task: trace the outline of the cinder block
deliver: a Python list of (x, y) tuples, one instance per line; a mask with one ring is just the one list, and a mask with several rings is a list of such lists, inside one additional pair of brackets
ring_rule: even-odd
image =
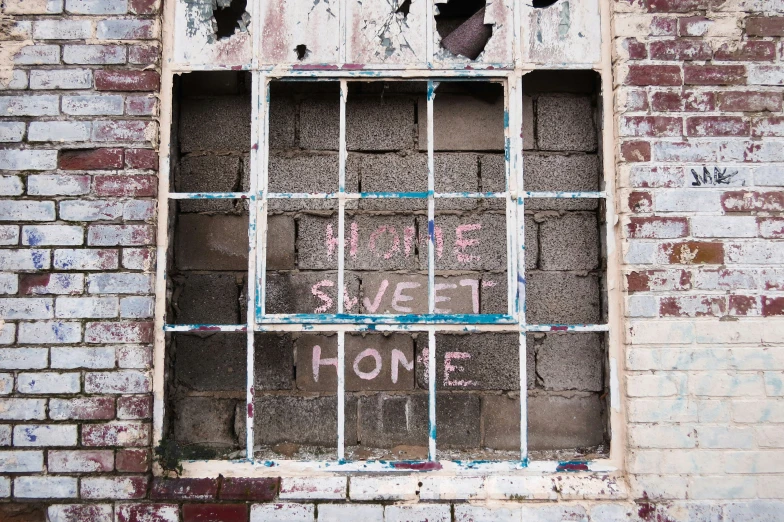
[[(502, 89), (498, 88), (485, 95), (474, 96), (449, 93), (437, 93), (434, 102), (433, 112), (434, 150), (439, 151), (503, 151), (505, 139), (504, 132), (504, 102)], [(418, 103), (419, 150), (427, 150), (427, 128), (428, 122), (425, 99), (421, 98)]]
[(436, 409), (437, 439), (439, 447), (446, 449), (453, 448), (462, 450), (479, 447), (481, 440), (480, 426), (481, 422), (481, 396), (472, 394), (462, 394), (438, 393), (436, 399)]
[(413, 98), (397, 96), (360, 96), (348, 96), (346, 107), (346, 145), (348, 150), (368, 150), (381, 151), (400, 150), (413, 148), (414, 138), (415, 103)]
[(601, 294), (599, 277), (595, 275), (583, 276), (568, 272), (531, 271), (527, 275), (527, 320), (529, 324), (595, 324), (601, 322)]
[[(460, 154), (440, 153), (434, 155), (434, 182), (436, 192), (479, 192), (479, 163), (478, 156), (474, 154)], [(480, 200), (472, 199), (441, 199), (436, 201), (436, 210), (467, 210), (475, 208)]]
[[(272, 154), (269, 159), (269, 192), (312, 193), (323, 193), (338, 192), (339, 180), (338, 155), (334, 153), (302, 153), (298, 154)], [(269, 199), (269, 206), (271, 210), (291, 211), (302, 210), (328, 210), (336, 208), (336, 201), (326, 199), (300, 200), (286, 199)], [(357, 191), (356, 180), (350, 184), (347, 178), (346, 191)]]
[[(345, 390), (350, 391), (360, 391), (409, 390), (414, 388), (414, 353), (413, 340), (409, 334), (379, 335), (347, 335), (345, 339)], [(297, 388), (306, 391), (320, 391), (333, 392), (337, 390), (337, 340), (336, 336), (310, 335), (303, 335), (296, 341), (297, 365)]]
[(294, 148), (296, 147), (296, 133), (295, 135), (297, 106), (293, 99), (284, 95), (278, 96), (273, 86), (269, 108), (269, 148), (272, 150)]
[(175, 322), (179, 324), (236, 324), (245, 322), (245, 317), (240, 318), (240, 290), (236, 276), (232, 274), (200, 274), (186, 273), (175, 277), (176, 288), (172, 301), (172, 306), (175, 311)]
[[(347, 176), (350, 171), (352, 176), (361, 179), (362, 192), (426, 192), (428, 175), (427, 155), (408, 152), (402, 153), (372, 154), (351, 154), (347, 166)], [(359, 208), (371, 210), (426, 210), (426, 201), (418, 199), (392, 200), (391, 198), (359, 201)]]
[(408, 446), (426, 448), (428, 444), (428, 397), (426, 393), (410, 394), (404, 396), (379, 393), (372, 395), (366, 395), (359, 398), (358, 412), (359, 420), (359, 428), (358, 437), (363, 447), (368, 448), (391, 448), (397, 446)]
[[(484, 446), (491, 449), (511, 451), (520, 450), (520, 431), (521, 411), (519, 398), (506, 395), (488, 395), (482, 397), (483, 405), (482, 413), (484, 429)], [(529, 375), (534, 372), (534, 367), (528, 369)]]
[(176, 353), (175, 362), (175, 378), (178, 383), (186, 388), (198, 391), (244, 391), (246, 387), (246, 349), (247, 341), (245, 333), (215, 333), (211, 334), (176, 334), (174, 340)]
[(179, 216), (176, 226), (175, 239), (175, 263), (180, 270), (227, 270), (246, 271), (248, 267), (248, 216), (184, 214)]
[[(361, 286), (362, 290), (361, 309), (362, 313), (375, 314), (383, 314), (428, 313), (428, 281), (426, 275), (416, 274), (404, 274), (393, 272), (368, 272), (363, 274)], [(444, 277), (436, 276), (435, 283), (436, 313), (476, 314), (480, 312), (480, 294), (484, 288), (478, 274), (468, 274), (461, 276)]]
[[(240, 158), (235, 156), (197, 156), (189, 155), (183, 158), (175, 172), (175, 190), (179, 192), (234, 192), (239, 190)], [(185, 200), (179, 201), (179, 211), (184, 212), (228, 212), (234, 209), (237, 200), (213, 199), (215, 200)]]
[[(441, 215), (435, 217), (436, 250), (435, 255), (435, 264), (437, 270), (505, 270), (507, 266), (506, 253), (506, 244), (507, 232), (505, 215), (485, 213), (473, 216)], [(420, 245), (426, 244), (427, 218), (418, 215), (417, 226), (420, 236)], [(424, 270), (427, 266), (427, 256), (419, 255), (419, 268)], [(441, 242), (438, 236), (440, 228)]]
[(545, 394), (528, 394), (528, 431), (529, 449), (537, 450), (567, 449), (599, 445), (604, 442), (604, 405), (598, 394), (575, 394), (567, 395)]
[[(553, 154), (531, 153), (524, 156), (524, 187), (526, 191), (599, 191), (601, 170), (599, 158), (596, 154)], [(528, 201), (525, 205), (528, 209)], [(483, 168), (483, 179), (485, 173)]]
[(601, 334), (590, 333), (568, 334), (548, 333), (544, 338), (535, 342), (537, 355), (536, 368), (536, 375), (541, 379), (545, 389), (554, 390), (604, 391), (602, 370), (605, 357)]
[(174, 410), (170, 416), (173, 420), (174, 436), (178, 444), (189, 445), (187, 451), (192, 452), (202, 458), (221, 456), (228, 452), (240, 448), (234, 432), (234, 422), (235, 408), (238, 401), (226, 399), (218, 399), (207, 397), (185, 397), (178, 400), (173, 404)]
[[(337, 272), (267, 272), (266, 289), (266, 313), (270, 314), (289, 313), (337, 313)], [(358, 276), (347, 271), (344, 275), (344, 312), (357, 313), (360, 309), (359, 303), (360, 285)]]
[(561, 95), (540, 95), (536, 101), (538, 148), (542, 150), (563, 151), (595, 151), (598, 144), (596, 127), (594, 121), (594, 108), (590, 97)]
[(299, 108), (300, 134), (300, 147), (307, 150), (330, 150), (337, 151), (339, 147), (340, 117), (340, 108), (338, 94), (332, 96), (322, 95), (313, 95), (302, 101)]
[[(289, 390), (293, 388), (294, 372), (294, 344), (290, 334), (256, 333), (254, 338), (255, 362), (254, 382), (255, 390)], [(301, 372), (307, 370), (300, 367)]]
[[(501, 390), (520, 391), (519, 367), (519, 335), (512, 333), (476, 333), (467, 335), (436, 334), (436, 385), (438, 390)], [(427, 389), (428, 385), (426, 364), (418, 364), (417, 369), (417, 380), (420, 388)], [(419, 336), (417, 344), (418, 360), (425, 361), (424, 351), (427, 347), (427, 336)]]
[[(337, 401), (335, 396), (317, 397), (273, 396), (261, 396), (257, 394), (255, 402), (255, 440), (258, 445), (272, 445), (283, 443), (314, 445), (326, 448), (335, 448), (337, 441)], [(355, 444), (356, 434), (356, 401), (347, 399), (345, 403), (346, 425), (346, 444)]]
[(216, 151), (227, 152), (231, 151), (246, 152), (250, 150), (251, 144), (251, 102), (249, 97), (241, 96), (222, 96), (217, 97), (193, 99), (187, 98), (183, 100), (180, 109), (180, 127), (179, 131), (180, 147), (181, 152), (204, 151)]
[(569, 213), (556, 218), (545, 219), (539, 226), (541, 241), (541, 249), (540, 267), (544, 270), (593, 270), (599, 267), (599, 224), (595, 214), (575, 213)]

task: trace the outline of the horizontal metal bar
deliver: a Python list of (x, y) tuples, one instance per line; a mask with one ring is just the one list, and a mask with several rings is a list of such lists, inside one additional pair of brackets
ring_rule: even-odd
[(185, 200), (202, 199), (254, 199), (253, 195), (249, 193), (237, 192), (229, 192), (221, 193), (217, 192), (213, 193), (171, 193), (167, 194), (169, 199), (181, 199)]
[(498, 314), (406, 314), (394, 315), (380, 314), (376, 315), (346, 314), (269, 314), (264, 316), (259, 320), (259, 324), (284, 324), (288, 323), (311, 324), (346, 324), (350, 323), (369, 324), (459, 324), (515, 324), (517, 320), (513, 316)]
[(244, 324), (240, 325), (225, 325), (203, 324), (189, 324), (185, 325), (173, 324), (165, 324), (163, 330), (167, 332), (209, 332), (213, 331), (228, 332), (245, 332), (248, 330), (248, 326)]
[[(371, 199), (427, 199), (430, 193), (426, 191), (422, 192), (367, 192), (355, 193), (347, 192), (342, 194), (338, 192), (328, 193), (291, 193), (279, 192), (275, 193), (271, 192), (266, 195), (270, 199), (333, 199), (337, 200), (342, 199), (348, 200)], [(437, 199), (468, 199), (491, 198), (503, 198), (508, 197), (508, 193), (504, 192), (449, 192), (445, 193), (433, 193), (433, 197)], [(258, 197), (263, 197), (260, 193)]]
[[(272, 324), (256, 325), (255, 331), (260, 332), (336, 332), (340, 331), (349, 332), (427, 332), (434, 326), (426, 324), (358, 324), (354, 323), (334, 324), (292, 323)], [(479, 324), (473, 325), (451, 324), (439, 324), (436, 328), (438, 332), (471, 333), (494, 332), (503, 332), (516, 333), (520, 331), (517, 323), (507, 323), (505, 324)]]
[[(398, 64), (344, 64), (340, 66), (333, 64), (262, 65), (255, 69), (266, 73), (272, 79), (306, 80), (321, 77), (354, 78), (366, 81), (381, 77), (387, 81), (410, 81), (419, 78), (431, 78), (445, 80), (456, 77), (461, 81), (479, 77), (485, 81), (495, 79), (499, 81), (506, 79), (516, 68), (513, 64), (484, 64), (470, 63), (448, 64), (433, 64), (422, 63), (404, 67)], [(594, 63), (557, 63), (547, 64), (528, 62), (522, 62), (517, 66), (518, 70), (531, 71), (538, 69), (577, 70), (592, 70), (601, 71), (601, 65)], [(175, 74), (200, 71), (223, 70), (254, 70), (252, 66), (248, 64), (238, 66), (230, 65), (196, 64), (180, 63), (171, 65), (171, 72)]]
[(579, 191), (575, 192), (555, 191), (546, 191), (536, 192), (532, 191), (530, 192), (524, 192), (524, 198), (528, 199), (537, 198), (576, 199), (603, 199), (608, 197), (606, 192), (596, 191)]
[(524, 325), (523, 329), (528, 332), (600, 332), (609, 331), (609, 325), (605, 324), (591, 324), (569, 325), (557, 325), (559, 324), (543, 325)]

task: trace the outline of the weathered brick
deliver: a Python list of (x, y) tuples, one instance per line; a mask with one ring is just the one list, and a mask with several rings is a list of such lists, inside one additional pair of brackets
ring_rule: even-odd
[(4, 200), (0, 202), (0, 221), (53, 221), (55, 218), (55, 209), (54, 202), (50, 201), (15, 201)]
[(78, 95), (76, 96), (62, 96), (62, 110), (64, 114), (79, 116), (123, 115), (123, 97), (114, 95)]
[(25, 171), (30, 170), (41, 171), (54, 169), (57, 165), (57, 151), (51, 150), (0, 150), (0, 169), (12, 171)]
[(43, 451), (25, 451), (17, 450), (15, 451), (0, 451), (0, 470), (4, 473), (22, 473), (39, 472), (43, 471)]
[(110, 397), (84, 397), (72, 399), (51, 399), (49, 403), (49, 417), (53, 420), (102, 420), (113, 419), (115, 414), (114, 399)]
[(133, 504), (123, 504), (117, 503), (116, 510), (117, 522), (179, 522), (179, 507), (175, 504), (145, 503)]
[(122, 64), (126, 62), (126, 50), (124, 46), (114, 45), (63, 45), (63, 62), (67, 64), (85, 64), (89, 65), (110, 64)]
[(116, 467), (118, 471), (129, 472), (143, 473), (148, 471), (150, 464), (150, 452), (146, 449), (125, 449), (123, 450), (118, 450), (116, 457)]
[(128, 0), (66, 0), (66, 12), (73, 14), (92, 15), (119, 15), (128, 13)]
[(776, 191), (767, 192), (755, 191), (726, 191), (721, 196), (721, 200), (722, 208), (727, 212), (743, 212), (766, 211), (780, 211), (784, 210), (784, 192)]
[[(145, 142), (152, 141), (157, 132), (157, 128), (155, 122), (136, 120), (115, 120), (111, 121), (93, 121), (91, 140), (99, 142)], [(120, 179), (129, 185), (133, 185), (128, 177)], [(122, 195), (120, 194), (108, 194), (111, 195)]]
[(73, 477), (33, 476), (25, 476), (14, 479), (14, 496), (18, 498), (27, 498), (31, 499), (48, 498), (74, 498), (78, 496), (77, 487), (77, 479)]
[(152, 385), (150, 378), (146, 373), (132, 370), (123, 370), (125, 371), (103, 372), (88, 372), (85, 376), (85, 393), (108, 394), (118, 394), (143, 393), (151, 391)]
[(116, 446), (143, 447), (149, 443), (150, 429), (150, 425), (142, 422), (124, 421), (126, 422), (113, 422), (105, 424), (86, 424), (82, 426), (82, 444), (85, 446)]
[(87, 322), (85, 330), (85, 342), (90, 343), (147, 343), (152, 341), (152, 323), (148, 322), (105, 322), (99, 323)]
[(59, 168), (65, 170), (90, 170), (119, 169), (123, 167), (123, 149), (111, 148), (104, 149), (91, 149), (61, 150), (59, 154), (58, 163)]
[(748, 136), (751, 128), (749, 121), (741, 117), (721, 116), (687, 117), (686, 124), (686, 134), (690, 136)]
[(624, 82), (626, 85), (643, 86), (651, 86), (655, 85), (666, 86), (680, 86), (683, 82), (681, 75), (681, 68), (676, 65), (630, 65)]
[(28, 177), (28, 194), (41, 196), (58, 195), (81, 195), (89, 193), (91, 180), (89, 176), (83, 175), (68, 175), (64, 176), (56, 175), (32, 175)]
[[(57, 249), (54, 254), (54, 268), (60, 270), (109, 270), (116, 269), (119, 263), (117, 250), (105, 249)], [(106, 277), (113, 277), (110, 274)], [(56, 274), (58, 277), (62, 274)]]
[(53, 446), (57, 447), (66, 446), (76, 446), (77, 442), (77, 425), (49, 425), (22, 425), (14, 427), (14, 446), (26, 446), (30, 447), (39, 446)]
[(99, 21), (96, 26), (96, 37), (100, 39), (109, 40), (137, 40), (154, 39), (158, 32), (158, 25), (152, 20), (143, 20), (111, 19)]
[(49, 522), (74, 522), (84, 520), (88, 520), (92, 522), (112, 522), (112, 506), (104, 504), (62, 504), (49, 506), (47, 513)]
[(147, 492), (148, 477), (144, 476), (119, 476), (115, 477), (85, 477), (81, 479), (80, 494), (83, 499), (140, 499), (145, 497)]
[(83, 228), (79, 226), (49, 225), (41, 225), (37, 226), (26, 226), (22, 227), (22, 244), (31, 246), (48, 245), (81, 245), (84, 241), (84, 235)]
[(154, 149), (126, 149), (125, 160), (125, 166), (128, 168), (135, 169), (158, 170), (158, 155)]
[(223, 500), (230, 500), (253, 501), (268, 502), (276, 498), (279, 487), (280, 480), (276, 478), (258, 478), (260, 479), (227, 477), (223, 479), (219, 497)]
[(117, 317), (118, 313), (118, 298), (106, 297), (104, 298), (58, 298), (56, 305), (56, 316), (59, 318), (110, 318)]
[(303, 504), (287, 502), (275, 502), (277, 503), (256, 504), (252, 504), (250, 518), (251, 522), (269, 522), (273, 521), (280, 522), (312, 522), (315, 518), (315, 504)]
[(748, 41), (739, 43), (735, 42), (731, 44), (724, 44), (715, 51), (714, 57), (716, 60), (729, 61), (774, 61), (776, 54), (776, 45), (774, 42), (760, 41)]
[(91, 246), (136, 246), (153, 244), (155, 235), (154, 227), (146, 225), (91, 225), (88, 229), (87, 244)]
[(92, 294), (148, 294), (152, 292), (153, 284), (153, 280), (150, 274), (124, 273), (114, 272), (116, 273), (110, 273), (88, 274), (88, 292)]
[(182, 509), (183, 519), (184, 522), (196, 522), (204, 520), (218, 520), (243, 522), (248, 520), (248, 506), (245, 504), (185, 504)]
[(24, 322), (19, 324), (18, 342), (26, 344), (40, 344), (44, 343), (61, 344), (75, 343), (81, 341), (81, 324), (75, 322), (53, 321), (38, 321), (40, 322), (28, 323)]
[(157, 91), (160, 86), (160, 76), (158, 72), (154, 71), (101, 70), (95, 71), (95, 87), (97, 91)]
[(687, 85), (742, 85), (746, 83), (746, 70), (745, 66), (739, 65), (684, 65), (684, 83)]
[(30, 72), (29, 83), (30, 81), (30, 89), (46, 90), (53, 89), (91, 89), (93, 80), (92, 71), (85, 69), (67, 69), (63, 70), (35, 70)]
[(149, 498), (154, 499), (209, 500), (217, 498), (219, 482), (218, 479), (203, 478), (188, 478), (164, 479), (155, 477), (153, 480)]

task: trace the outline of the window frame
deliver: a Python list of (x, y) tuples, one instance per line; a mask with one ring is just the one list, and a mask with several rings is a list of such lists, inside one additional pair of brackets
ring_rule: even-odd
[[(619, 263), (615, 210), (615, 159), (612, 111), (612, 81), (608, 42), (603, 42), (602, 63), (589, 67), (601, 75), (600, 124), (603, 192), (525, 192), (523, 184), (522, 102), (525, 73), (541, 67), (490, 67), (473, 70), (468, 66), (411, 70), (380, 67), (360, 70), (333, 68), (264, 67), (255, 62), (249, 66), (252, 82), (251, 174), (249, 192), (197, 194), (169, 192), (169, 153), (173, 75), (189, 71), (164, 65), (161, 129), (162, 137), (159, 200), (159, 216), (167, 216), (170, 199), (249, 199), (249, 222), (248, 311), (245, 325), (173, 325), (164, 323), (166, 292), (165, 274), (168, 224), (164, 218), (159, 224), (154, 381), (154, 445), (162, 440), (164, 419), (163, 372), (166, 333), (203, 331), (246, 332), (248, 340), (246, 402), (246, 459), (183, 462), (184, 476), (200, 477), (221, 474), (240, 476), (276, 476), (314, 472), (399, 471), (443, 471), (457, 474), (520, 471), (569, 471), (574, 463), (554, 461), (529, 461), (527, 447), (526, 334), (532, 331), (608, 332), (611, 451), (610, 458), (578, 463), (578, 469), (597, 471), (621, 470), (623, 445), (618, 356), (621, 351)], [(434, 250), (432, 226), (428, 235), (428, 315), (376, 316), (343, 313), (344, 235), (345, 201), (363, 196), (345, 192), (346, 139), (345, 124), (348, 81), (428, 81), (428, 187), (427, 198), (429, 223), (433, 223), (435, 198), (433, 169), (433, 86), (438, 81), (496, 81), (504, 84), (506, 192), (492, 194), (446, 195), (450, 197), (497, 197), (506, 199), (508, 315), (474, 315), (434, 314)], [(328, 197), (338, 200), (338, 313), (330, 316), (323, 314), (288, 314), (268, 317), (264, 312), (267, 206), (269, 106), (269, 82), (278, 80), (339, 81), (341, 88), (340, 107), (339, 192)], [(344, 346), (345, 332), (384, 331), (428, 332), (429, 347), (429, 455), (427, 461), (345, 461), (343, 452)], [(436, 460), (435, 411), (435, 331), (502, 331), (519, 333), (521, 460), (492, 462)], [(335, 331), (338, 335), (338, 461), (259, 460), (254, 458), (253, 409), (254, 333), (264, 331)], [(525, 283), (518, 285), (518, 274), (525, 274), (524, 200), (532, 198), (600, 198), (606, 200), (605, 230), (607, 257), (605, 294), (608, 300), (607, 323), (592, 325), (528, 325), (525, 319)], [(602, 6), (602, 26), (606, 35), (608, 27), (608, 10)], [(520, 37), (515, 30), (516, 62)], [(156, 464), (155, 474), (163, 472)]]

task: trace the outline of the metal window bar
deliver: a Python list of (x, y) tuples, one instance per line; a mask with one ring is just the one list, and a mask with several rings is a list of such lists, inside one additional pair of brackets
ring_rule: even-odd
[[(394, 463), (346, 462), (344, 429), (345, 413), (345, 333), (370, 331), (409, 332), (426, 332), (428, 336), (429, 425), (428, 462), (436, 461), (437, 427), (436, 423), (435, 358), (436, 331), (483, 332), (518, 332), (519, 340), (521, 440), (520, 461), (480, 464), (468, 462), (452, 463), (459, 469), (504, 469), (524, 467), (547, 471), (553, 463), (528, 463), (527, 432), (526, 332), (608, 332), (609, 324), (527, 324), (525, 311), (525, 200), (532, 198), (573, 199), (609, 199), (605, 191), (570, 192), (566, 191), (528, 192), (523, 190), (522, 124), (524, 116), (522, 102), (523, 80), (521, 75), (506, 76), (505, 109), (505, 163), (506, 191), (499, 192), (436, 193), (434, 183), (433, 105), (438, 82), (429, 78), (427, 83), (428, 143), (428, 192), (386, 192), (352, 193), (345, 191), (347, 78), (331, 79), (340, 82), (339, 189), (337, 193), (280, 193), (268, 191), (269, 77), (258, 69), (252, 72), (252, 128), (250, 188), (248, 192), (216, 193), (166, 193), (167, 199), (249, 199), (249, 276), (247, 324), (242, 325), (164, 324), (163, 332), (247, 332), (246, 438), (247, 460), (258, 465), (254, 455), (253, 405), (254, 395), (254, 332), (311, 331), (335, 331), (338, 335), (338, 401), (337, 465), (327, 462), (315, 464), (335, 471), (411, 469)], [(428, 199), (428, 314), (370, 315), (344, 313), (345, 201), (360, 199)], [(506, 198), (507, 238), (508, 314), (435, 314), (435, 266), (434, 223), (435, 199)], [(268, 199), (338, 199), (338, 314), (266, 314), (266, 243)], [(264, 461), (265, 466), (278, 465), (273, 461)]]

